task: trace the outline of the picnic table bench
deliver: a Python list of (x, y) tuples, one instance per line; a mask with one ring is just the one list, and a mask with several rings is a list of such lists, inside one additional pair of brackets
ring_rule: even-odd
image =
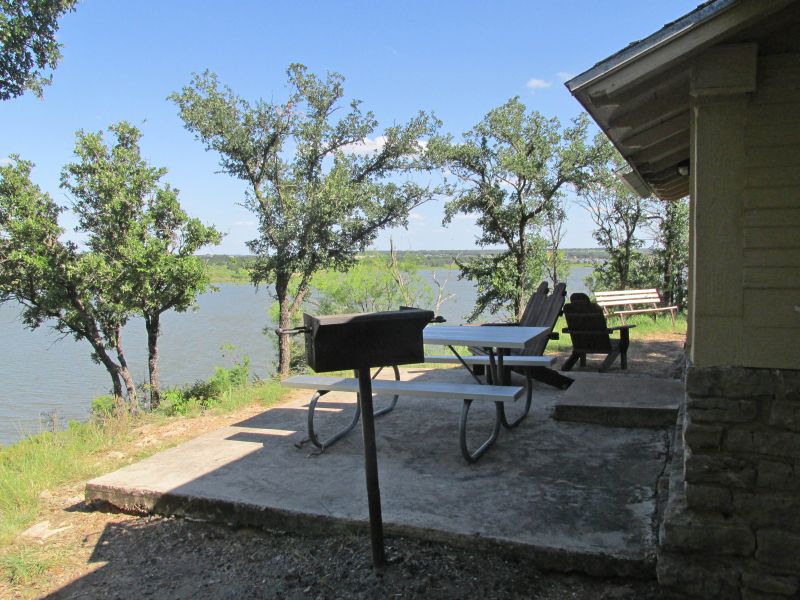
[[(475, 462), (497, 439), (501, 426), (512, 428), (521, 421), (522, 416), (510, 424), (505, 418), (504, 403), (514, 402), (521, 398), (525, 391), (522, 387), (490, 385), (412, 381), (388, 380), (374, 379), (372, 383), (372, 391), (378, 394), (390, 394), (395, 397), (389, 409), (375, 412), (376, 416), (389, 412), (394, 406), (398, 395), (422, 397), (437, 399), (459, 399), (463, 401), (459, 425), (459, 443), (463, 457), (469, 462)], [(489, 437), (474, 450), (469, 449), (467, 441), (467, 423), (470, 407), (473, 401), (490, 401), (495, 403), (495, 421), (493, 430)], [(333, 376), (307, 375), (299, 375), (283, 380), (282, 385), (289, 387), (316, 390), (319, 395), (333, 391), (359, 393), (359, 379)], [(357, 406), (354, 421), (344, 430), (331, 438), (338, 439), (352, 428), (358, 420), (359, 406)], [(531, 398), (527, 394), (523, 418), (530, 410)], [(313, 412), (309, 411), (310, 426), (313, 420)]]
[[(619, 316), (623, 324), (625, 324), (625, 317), (634, 314), (654, 314), (660, 312), (669, 312), (674, 326), (678, 306), (662, 306), (663, 299), (658, 289), (651, 289), (604, 291), (595, 292), (595, 303), (602, 307), (606, 317)], [(614, 307), (624, 307), (615, 310)]]

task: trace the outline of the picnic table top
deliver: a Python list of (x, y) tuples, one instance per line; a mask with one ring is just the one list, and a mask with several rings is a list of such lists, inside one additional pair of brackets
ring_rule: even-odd
[(438, 345), (462, 345), (498, 348), (521, 349), (529, 342), (535, 338), (548, 332), (548, 328), (542, 327), (502, 326), (450, 326), (430, 325), (423, 329), (423, 340), (425, 344)]

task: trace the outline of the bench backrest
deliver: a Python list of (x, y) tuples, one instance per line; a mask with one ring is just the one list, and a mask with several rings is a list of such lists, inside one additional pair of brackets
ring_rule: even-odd
[(570, 296), (570, 303), (565, 305), (563, 309), (572, 342), (574, 352), (581, 353), (607, 353), (611, 351), (611, 342), (605, 315), (602, 308), (596, 303), (591, 302), (585, 294), (575, 293)]
[(602, 307), (608, 307), (624, 305), (651, 304), (655, 307), (659, 306), (663, 301), (658, 289), (652, 288), (653, 289), (631, 290), (607, 291), (599, 291), (594, 293), (596, 304)]
[[(524, 326), (546, 327), (550, 333), (555, 326), (557, 320), (562, 311), (566, 297), (566, 283), (560, 283), (555, 286), (552, 293), (547, 296), (547, 282), (542, 282), (534, 296), (539, 296), (532, 311), (528, 311), (528, 306), (519, 325)], [(530, 356), (539, 356), (543, 354), (549, 340), (548, 336), (540, 336), (526, 345), (520, 354)], [(545, 294), (540, 294), (543, 288)], [(533, 304), (533, 297), (529, 307)]]

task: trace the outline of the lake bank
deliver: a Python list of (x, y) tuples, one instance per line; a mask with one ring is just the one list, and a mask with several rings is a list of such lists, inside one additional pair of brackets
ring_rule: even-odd
[[(86, 419), (93, 398), (109, 392), (110, 382), (106, 370), (91, 361), (89, 344), (68, 338), (60, 339), (45, 327), (32, 331), (25, 329), (18, 320), (18, 308), (12, 304), (0, 305), (0, 339), (4, 340), (0, 353), (4, 385), (0, 389), (0, 446), (12, 443), (28, 434), (40, 431), (54, 411), (61, 426), (69, 419)], [(228, 367), (244, 355), (250, 356), (251, 372), (261, 378), (270, 377), (274, 371), (275, 347), (271, 329), (276, 325), (269, 319), (270, 289), (263, 285), (257, 292), (251, 285), (221, 284), (218, 292), (209, 292), (198, 297), (198, 309), (181, 314), (168, 312), (162, 318), (163, 334), (160, 343), (160, 363), (163, 386), (179, 385), (209, 378), (217, 365)], [(474, 305), (475, 289), (471, 282), (457, 279), (457, 272), (438, 270), (439, 279), (448, 278), (447, 293), (455, 295), (441, 307), (441, 313), (451, 324), (459, 324)], [(136, 382), (146, 381), (146, 341), (144, 327), (140, 319), (133, 319), (124, 330), (125, 348)], [(568, 292), (584, 291), (583, 279), (592, 269), (588, 267), (576, 267), (570, 272)], [(419, 271), (426, 281), (431, 281), (433, 271)], [(234, 350), (220, 350), (225, 345), (234, 345)]]

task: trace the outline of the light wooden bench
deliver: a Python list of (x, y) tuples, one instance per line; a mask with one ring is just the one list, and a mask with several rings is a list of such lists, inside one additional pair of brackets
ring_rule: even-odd
[[(463, 401), (459, 426), (459, 438), (461, 453), (468, 462), (474, 462), (496, 441), (501, 427), (506, 421), (504, 407), (505, 403), (514, 402), (521, 398), (525, 392), (522, 387), (436, 382), (385, 380), (373, 379), (372, 387), (374, 394), (383, 394), (425, 397), (436, 399), (459, 399)], [(477, 449), (470, 451), (467, 442), (467, 422), (470, 406), (473, 401), (489, 401), (495, 403), (496, 410), (494, 427), (492, 433)], [(281, 384), (287, 387), (316, 390), (319, 395), (329, 392), (341, 392), (358, 393), (359, 387), (358, 379), (332, 376), (308, 375), (300, 375), (285, 379)], [(346, 429), (342, 435), (350, 430), (360, 414), (360, 403), (356, 407), (357, 413), (352, 425)], [(309, 425), (313, 427), (313, 410), (310, 405)], [(526, 415), (530, 409), (530, 399), (528, 398), (524, 411)], [(324, 450), (334, 442), (329, 442), (319, 449)], [(342, 436), (335, 436), (335, 441)]]
[[(608, 317), (616, 315), (620, 317), (622, 323), (625, 324), (625, 317), (636, 314), (654, 314), (660, 312), (669, 312), (672, 319), (673, 327), (675, 323), (675, 318), (678, 308), (677, 306), (662, 306), (663, 300), (659, 291), (655, 288), (651, 289), (610, 291), (601, 291), (595, 292), (595, 303), (603, 308), (604, 314)], [(614, 307), (624, 307), (615, 310)]]

